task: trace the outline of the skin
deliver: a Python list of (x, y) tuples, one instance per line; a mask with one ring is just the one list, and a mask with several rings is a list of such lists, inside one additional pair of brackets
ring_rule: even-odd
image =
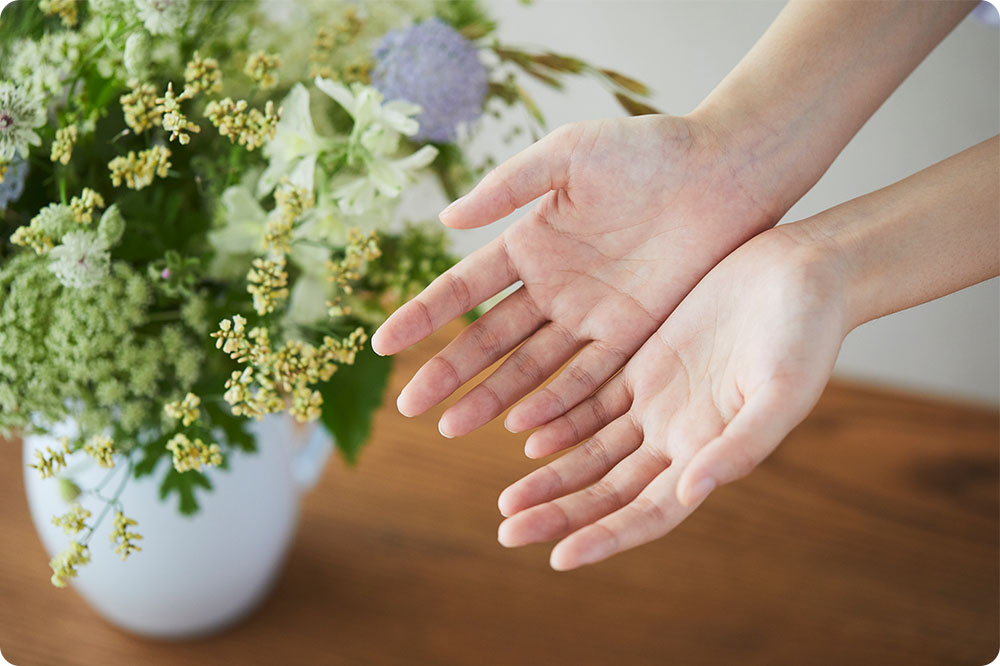
[(560, 129), (492, 172), (460, 210), (442, 215), (447, 221), (460, 214), (475, 219), (495, 219), (540, 196), (539, 204), (496, 240), (463, 260), (390, 318), (372, 341), (378, 353), (394, 353), (520, 279), (525, 285), (486, 314), (420, 369), (396, 402), (401, 412), (409, 416), (426, 411), (516, 346), (525, 342), (488, 378), (449, 409), (440, 420), (440, 431), (447, 436), (463, 435), (495, 417), (550, 376), (575, 354), (580, 353), (554, 382), (521, 405), (508, 417), (507, 426), (516, 431), (543, 425), (589, 395), (623, 366), (707, 270), (749, 237), (775, 223), (774, 214), (758, 205), (730, 177), (730, 163), (716, 158), (720, 153), (711, 134), (702, 126), (681, 118), (651, 116), (586, 123)]
[(499, 506), (508, 519), (499, 528), (499, 542), (508, 547), (561, 538), (551, 555), (551, 566), (562, 571), (594, 562), (666, 534), (693, 511), (715, 487), (747, 475), (811, 411), (828, 380), (845, 335), (859, 324), (996, 276), (1000, 270), (1000, 139), (994, 137), (899, 183), (797, 223), (774, 228), (747, 242), (713, 269), (611, 382), (580, 406), (531, 435), (534, 454), (548, 455), (584, 440), (578, 447), (515, 483), (500, 495)]
[[(515, 433), (544, 425), (526, 440), (525, 453), (538, 458), (586, 441), (564, 457), (515, 484), (501, 495), (501, 543), (515, 545), (566, 537), (553, 551), (552, 566), (562, 570), (600, 559), (663, 534), (683, 519), (714, 487), (759, 463), (758, 448), (722, 445), (742, 433), (773, 445), (810, 410), (825, 384), (844, 335), (854, 323), (843, 300), (850, 261), (803, 241), (807, 231), (824, 236), (813, 223), (769, 229), (816, 181), (869, 116), (976, 3), (887, 0), (883, 2), (791, 2), (749, 54), (695, 111), (683, 117), (656, 116), (577, 123), (563, 127), (495, 169), (474, 190), (441, 213), (442, 222), (457, 229), (486, 225), (537, 199), (536, 205), (494, 241), (461, 261), (389, 318), (371, 339), (375, 352), (394, 355), (519, 280), (523, 284), (421, 367), (397, 399), (399, 411), (410, 417), (431, 408), (513, 349), (497, 370), (443, 413), (438, 429), (447, 437), (464, 435), (504, 412), (570, 361), (563, 372), (511, 410), (504, 424)], [(699, 473), (706, 452), (720, 451), (708, 473)]]
[[(466, 258), (392, 315), (372, 337), (375, 352), (392, 355), (430, 335), (434, 330), (520, 280), (524, 285), (473, 325), (418, 371), (396, 401), (401, 414), (414, 417), (437, 404), (517, 346), (517, 350), (489, 377), (443, 414), (438, 429), (447, 437), (462, 436), (493, 419), (546, 380), (578, 352), (577, 356), (553, 382), (512, 410), (505, 423), (514, 433), (537, 427), (568, 411), (616, 373), (694, 286), (718, 262), (746, 240), (771, 226), (812, 186), (869, 116), (975, 3), (890, 0), (882, 2), (791, 2), (755, 47), (694, 112), (683, 117), (655, 116), (576, 123), (561, 128), (492, 171), (473, 191), (442, 212), (445, 225), (463, 229), (488, 224), (537, 199), (537, 205), (490, 244)], [(844, 74), (864, 71), (863, 78)]]

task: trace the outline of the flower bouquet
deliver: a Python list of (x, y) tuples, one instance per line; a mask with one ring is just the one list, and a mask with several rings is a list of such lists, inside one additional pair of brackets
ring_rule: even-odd
[[(200, 494), (212, 489), (208, 468), (226, 468), (235, 452), (253, 452), (258, 444), (247, 423), (282, 411), (302, 423), (319, 421), (347, 461), (355, 461), (385, 389), (391, 363), (366, 347), (368, 335), (396, 305), (413, 295), (453, 262), (444, 235), (433, 225), (403, 222), (397, 209), (401, 193), (424, 176), (434, 176), (450, 197), (463, 192), (490, 163), (474, 164), (466, 148), (470, 136), (487, 121), (537, 132), (542, 116), (520, 83), (524, 76), (557, 87), (564, 75), (592, 75), (604, 83), (631, 113), (646, 113), (644, 86), (614, 71), (596, 69), (572, 57), (500, 46), (493, 35), (495, 25), (476, 2), (467, 0), (263, 3), (174, 0), (21, 0), (3, 9), (0, 32), (0, 433), (49, 436), (53, 443), (34, 451), (29, 467), (58, 486), (67, 506), (53, 521), (68, 534), (66, 548), (52, 558), (52, 583), (63, 587), (90, 558), (94, 531), (109, 520), (112, 549), (124, 559), (142, 549), (142, 536), (121, 495), (130, 480), (155, 477), (161, 499), (174, 502), (182, 515), (198, 512)], [(82, 457), (121, 480), (87, 485), (74, 478), (72, 461)]]

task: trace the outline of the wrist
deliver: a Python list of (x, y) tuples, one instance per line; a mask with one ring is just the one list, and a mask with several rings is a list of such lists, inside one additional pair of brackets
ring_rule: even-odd
[(761, 235), (775, 240), (775, 253), (785, 275), (798, 286), (796, 293), (809, 294), (823, 302), (824, 307), (835, 312), (842, 337), (865, 321), (863, 304), (864, 282), (858, 263), (843, 232), (847, 227), (832, 219), (831, 210), (798, 222), (781, 225)]
[(718, 173), (717, 181), (728, 190), (727, 196), (745, 201), (745, 209), (753, 211), (751, 228), (754, 234), (774, 227), (794, 202), (785, 195), (782, 181), (771, 167), (772, 159), (761, 158), (761, 152), (766, 151), (769, 140), (766, 129), (752, 122), (739, 122), (726, 110), (705, 103), (683, 117), (695, 142)]
[(879, 309), (883, 292), (891, 292), (899, 286), (888, 276), (885, 263), (891, 261), (890, 257), (880, 255), (889, 248), (869, 233), (873, 225), (877, 225), (878, 216), (884, 213), (864, 198), (858, 198), (794, 223), (787, 224), (780, 227), (797, 238), (803, 247), (802, 254), (810, 254), (840, 277), (840, 298), (844, 315), (845, 334), (863, 324), (886, 314)]
[(793, 149), (808, 141), (808, 137), (801, 136), (799, 130), (790, 124), (785, 125), (756, 111), (751, 103), (742, 104), (735, 99), (736, 95), (728, 95), (723, 99), (713, 93), (686, 117), (695, 125), (699, 127), (721, 162), (727, 164), (734, 182), (741, 191), (752, 197), (767, 222), (762, 228), (769, 228), (775, 225), (808, 188), (802, 184), (801, 166), (794, 162), (800, 159), (803, 151)]

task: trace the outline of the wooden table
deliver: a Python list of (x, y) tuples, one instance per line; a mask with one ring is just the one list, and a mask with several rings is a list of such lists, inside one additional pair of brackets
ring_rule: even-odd
[[(19, 445), (0, 442), (0, 535), (0, 650), (17, 666), (153, 666), (159, 664), (462, 664), (683, 664), (985, 664), (998, 651), (998, 412), (903, 396), (835, 382), (812, 414), (761, 468), (744, 481), (717, 491), (691, 519), (658, 542), (572, 573), (555, 573), (547, 567), (547, 545), (506, 551), (495, 541), (497, 493), (536, 465), (521, 454), (522, 437), (508, 434), (497, 421), (466, 439), (440, 438), (434, 425), (442, 410), (409, 421), (387, 406), (377, 417), (374, 438), (357, 469), (331, 464), (318, 489), (307, 499), (299, 538), (275, 593), (245, 623), (217, 637), (169, 645), (132, 637), (102, 622), (74, 593), (49, 586), (47, 558), (31, 526), (22, 487)], [(443, 342), (438, 338), (400, 359), (389, 393), (394, 396), (419, 363)]]

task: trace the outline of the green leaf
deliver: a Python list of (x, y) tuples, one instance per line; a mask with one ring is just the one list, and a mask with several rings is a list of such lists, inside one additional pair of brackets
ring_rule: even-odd
[(531, 55), (531, 60), (535, 63), (556, 71), (579, 74), (587, 69), (587, 64), (576, 58), (550, 52), (540, 54)]
[(524, 89), (518, 86), (517, 91), (524, 106), (540, 125), (544, 127), (545, 123), (544, 117), (541, 111), (537, 105)]
[(370, 435), (374, 413), (382, 403), (392, 366), (392, 357), (380, 357), (371, 350), (369, 345), (357, 353), (354, 365), (341, 365), (330, 381), (318, 388), (323, 398), (321, 421), (335, 441), (336, 445), (346, 461), (351, 464), (355, 463), (360, 450)]
[(150, 475), (154, 472), (159, 460), (167, 454), (166, 443), (161, 438), (141, 446), (142, 456), (133, 468), (133, 476), (137, 479)]
[(243, 417), (233, 415), (228, 405), (206, 399), (201, 405), (202, 409), (206, 412), (210, 428), (219, 428), (225, 433), (225, 441), (220, 444), (231, 449), (238, 449), (251, 454), (257, 450), (256, 441), (253, 435), (247, 430), (248, 420)]
[(206, 490), (212, 490), (212, 485), (207, 476), (196, 470), (190, 470), (182, 473), (171, 467), (160, 486), (160, 501), (166, 500), (171, 493), (177, 493), (179, 500), (179, 510), (184, 515), (193, 515), (200, 509), (194, 490), (196, 486), (200, 487)]
[(635, 116), (651, 114), (659, 114), (661, 112), (653, 107), (620, 93), (615, 92), (614, 96), (621, 105), (630, 115)]
[(643, 96), (647, 96), (651, 93), (646, 85), (630, 77), (610, 69), (601, 69), (600, 72), (607, 78), (619, 86), (633, 93)]

